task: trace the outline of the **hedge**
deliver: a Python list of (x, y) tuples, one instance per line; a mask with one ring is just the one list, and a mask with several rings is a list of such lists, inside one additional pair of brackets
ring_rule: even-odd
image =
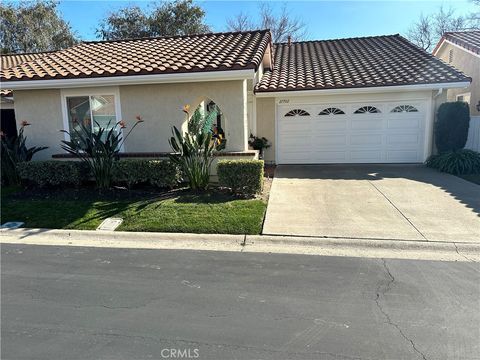
[(88, 180), (89, 176), (89, 170), (87, 165), (82, 162), (76, 161), (31, 161), (17, 164), (17, 170), (22, 182), (27, 184), (41, 187), (52, 186), (79, 186), (84, 181)]
[(467, 139), (470, 119), (468, 103), (462, 102), (447, 102), (440, 105), (437, 115), (437, 120), (435, 123), (435, 142), (438, 152), (441, 153), (460, 150), (465, 146)]
[(221, 160), (218, 162), (217, 173), (220, 186), (228, 188), (234, 193), (252, 195), (261, 192), (263, 187), (264, 165), (264, 160)]
[(113, 183), (124, 183), (129, 187), (131, 187), (138, 184), (147, 183), (160, 188), (173, 188), (177, 186), (181, 179), (181, 173), (177, 165), (168, 160), (121, 160), (115, 163)]
[[(41, 187), (72, 186), (78, 186), (92, 178), (87, 164), (81, 161), (32, 161), (18, 164), (17, 168), (21, 179), (24, 184)], [(161, 188), (173, 188), (177, 186), (181, 179), (181, 172), (177, 166), (167, 160), (121, 160), (114, 163), (113, 178), (113, 184), (126, 184), (129, 188), (138, 184), (149, 184)]]

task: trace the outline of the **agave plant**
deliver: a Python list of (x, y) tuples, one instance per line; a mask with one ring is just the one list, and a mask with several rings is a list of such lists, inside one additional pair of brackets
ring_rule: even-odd
[(188, 180), (191, 190), (207, 190), (210, 178), (210, 167), (213, 161), (213, 156), (216, 146), (216, 142), (212, 140), (211, 124), (216, 115), (213, 111), (206, 116), (203, 116), (197, 112), (189, 119), (188, 105), (182, 110), (186, 113), (188, 122), (188, 132), (182, 133), (175, 125), (172, 129), (172, 136), (169, 141), (171, 147), (174, 152), (170, 157), (171, 161), (179, 166)]
[(110, 126), (110, 121), (105, 129), (96, 121), (94, 122), (99, 131), (91, 131), (91, 128), (80, 122), (76, 124), (72, 131), (60, 130), (66, 133), (70, 136), (70, 141), (63, 140), (61, 147), (66, 151), (78, 157), (87, 164), (95, 180), (96, 186), (100, 189), (107, 189), (111, 186), (113, 175), (114, 162), (119, 159), (119, 152), (125, 141), (136, 126), (143, 121), (141, 117), (137, 116), (137, 121), (124, 137), (121, 130), (126, 128), (125, 121), (116, 122), (114, 126)]
[(21, 122), (21, 126), (18, 135), (15, 137), (7, 137), (5, 134), (1, 133), (1, 163), (2, 179), (7, 183), (11, 185), (18, 184), (20, 183), (20, 178), (17, 171), (17, 165), (18, 163), (31, 161), (35, 153), (46, 149), (49, 147), (27, 147), (26, 142), (27, 138), (24, 134), (25, 127), (31, 125), (25, 120)]

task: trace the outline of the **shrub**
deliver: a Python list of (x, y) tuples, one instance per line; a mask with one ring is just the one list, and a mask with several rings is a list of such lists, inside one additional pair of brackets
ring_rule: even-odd
[(217, 141), (213, 138), (212, 133), (209, 129), (211, 128), (212, 119), (216, 116), (216, 111), (203, 115), (196, 111), (190, 119), (189, 111), (189, 106), (185, 105), (183, 110), (186, 114), (188, 122), (188, 132), (182, 133), (175, 125), (172, 129), (172, 136), (169, 141), (169, 143), (174, 153), (170, 155), (170, 160), (179, 166), (188, 180), (189, 186), (192, 190), (207, 190), (210, 180), (210, 167), (213, 161), (214, 152), (217, 146)]
[(239, 193), (248, 195), (252, 195), (261, 192), (263, 186), (264, 164), (263, 160), (222, 160), (218, 162), (217, 173), (220, 186), (229, 188), (234, 193)]
[(149, 173), (148, 180), (151, 185), (156, 186), (162, 188), (173, 188), (177, 186), (181, 179), (181, 172), (178, 166), (174, 163), (170, 161), (166, 160), (149, 160), (148, 165)]
[(149, 183), (154, 186), (161, 188), (173, 188), (177, 186), (181, 178), (181, 174), (179, 168), (173, 162), (166, 160), (122, 160), (115, 163), (113, 172), (114, 176), (113, 181), (116, 183), (125, 183), (130, 188), (135, 185), (143, 183)]
[(18, 136), (12, 137), (8, 137), (7, 134), (1, 134), (1, 172), (2, 182), (9, 185), (18, 184), (21, 180), (17, 171), (17, 164), (31, 161), (34, 154), (40, 151), (47, 149), (47, 147), (27, 147), (26, 142), (27, 138), (24, 134), (25, 127), (30, 125), (26, 120), (22, 121)]
[(470, 117), (468, 104), (464, 102), (449, 102), (439, 105), (437, 120), (435, 124), (435, 142), (439, 153), (459, 150), (464, 148), (467, 140)]
[(480, 153), (471, 150), (464, 149), (456, 151), (447, 152), (436, 155), (432, 155), (425, 164), (429, 167), (437, 169), (444, 172), (456, 175), (480, 173)]
[(148, 160), (122, 160), (115, 162), (113, 172), (113, 183), (122, 183), (126, 184), (128, 188), (130, 188), (140, 183), (144, 183), (148, 182), (149, 171), (148, 166)]
[(91, 126), (82, 122), (76, 121), (71, 131), (61, 130), (70, 136), (70, 141), (62, 140), (61, 147), (66, 151), (76, 156), (88, 165), (95, 180), (96, 186), (100, 189), (108, 189), (112, 184), (114, 163), (119, 158), (118, 154), (125, 141), (136, 126), (143, 121), (140, 116), (137, 116), (137, 121), (128, 132), (124, 135), (122, 130), (126, 128), (125, 121), (118, 121), (112, 125), (109, 121), (106, 127), (101, 126), (97, 121), (94, 121), (95, 127), (99, 129), (92, 132)]
[(84, 163), (77, 161), (35, 161), (33, 162), (22, 162), (17, 165), (17, 170), (22, 181), (25, 183), (41, 187), (50, 186), (54, 187), (59, 186), (78, 186), (84, 181), (88, 180), (89, 176), (89, 169)]

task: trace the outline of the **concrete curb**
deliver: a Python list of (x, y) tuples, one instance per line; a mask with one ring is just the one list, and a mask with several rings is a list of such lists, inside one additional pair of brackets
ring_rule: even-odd
[(35, 229), (1, 229), (0, 243), (43, 245), (101, 247), (153, 249), (202, 250), (245, 252), (288, 253), (314, 255), (364, 257), (456, 261), (480, 261), (480, 244), (399, 240), (385, 240), (325, 238), (254, 235), (202, 234), (178, 233), (124, 232), (80, 230)]

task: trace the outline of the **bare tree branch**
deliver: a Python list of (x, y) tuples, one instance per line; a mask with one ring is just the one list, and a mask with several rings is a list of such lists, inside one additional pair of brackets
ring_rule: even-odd
[(455, 11), (451, 8), (445, 10), (442, 5), (436, 14), (430, 15), (421, 15), (419, 19), (411, 26), (407, 33), (407, 37), (415, 44), (427, 51), (431, 51), (433, 47), (443, 35), (446, 32), (463, 30), (469, 28), (469, 20), (465, 17), (455, 15)]
[(231, 31), (246, 31), (251, 30), (255, 27), (251, 20), (250, 20), (248, 15), (242, 12), (231, 18), (227, 19), (227, 28)]
[(272, 34), (272, 42), (285, 42), (291, 35), (292, 40), (296, 41), (304, 39), (307, 35), (305, 23), (301, 19), (293, 17), (289, 13), (286, 5), (283, 5), (279, 14), (276, 14), (272, 6), (268, 3), (262, 3), (259, 5), (260, 15), (260, 19), (258, 23), (252, 22), (246, 13), (240, 13), (227, 20), (227, 28), (232, 31), (240, 31), (251, 30), (260, 28), (265, 29), (270, 29)]

